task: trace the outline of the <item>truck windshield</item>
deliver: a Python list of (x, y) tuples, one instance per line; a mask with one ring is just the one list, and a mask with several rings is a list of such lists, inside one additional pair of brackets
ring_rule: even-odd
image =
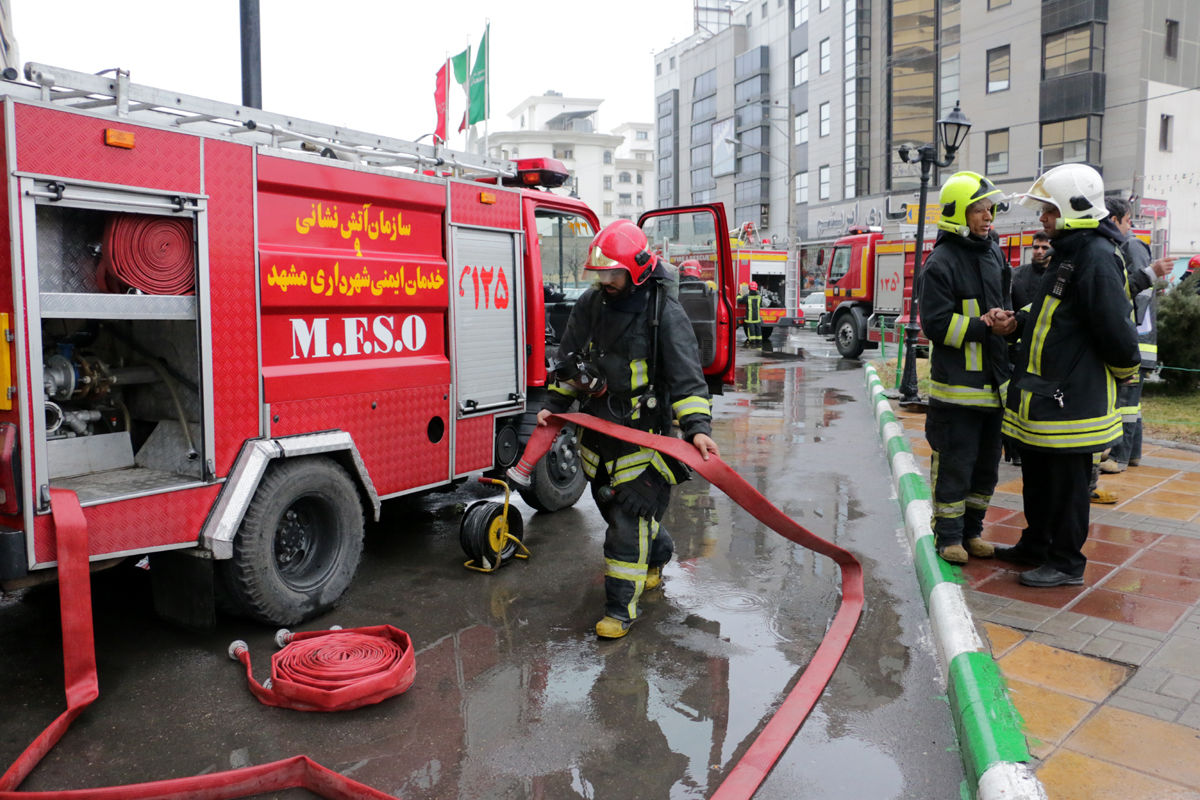
[(831, 261), (828, 279), (828, 283), (831, 284), (841, 279), (849, 270), (851, 250), (850, 246), (842, 246), (834, 249), (833, 255)]
[(545, 290), (556, 299), (575, 299), (591, 284), (583, 270), (589, 246), (596, 233), (587, 219), (580, 215), (547, 209), (536, 209), (535, 217)]

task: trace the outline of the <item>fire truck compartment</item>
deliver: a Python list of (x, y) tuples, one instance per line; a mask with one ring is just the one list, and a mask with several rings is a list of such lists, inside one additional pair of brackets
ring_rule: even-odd
[[(102, 262), (106, 228), (129, 212), (43, 204), (36, 206), (34, 232), (36, 259), (26, 258), (26, 265), (36, 270), (37, 293), (29, 292), (30, 330), (39, 336), (32, 344), (31, 382), (42, 390), (32, 392), (35, 418), (44, 422), (34, 430), (35, 473), (38, 487), (55, 486), (74, 490), (84, 505), (194, 484), (205, 479), (198, 305), (194, 294), (149, 294), (130, 288), (118, 293), (105, 283)], [(182, 215), (189, 231), (196, 222), (191, 215)]]

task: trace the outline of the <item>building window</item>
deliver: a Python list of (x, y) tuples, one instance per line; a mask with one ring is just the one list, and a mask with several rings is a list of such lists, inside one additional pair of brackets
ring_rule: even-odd
[(1009, 89), (1010, 83), (1010, 46), (1006, 45), (987, 51), (987, 93), (999, 92)]
[(1162, 114), (1160, 117), (1159, 142), (1159, 151), (1171, 152), (1173, 148), (1173, 115)]
[(553, 154), (554, 158), (562, 160), (571, 160), (574, 158), (573, 153), (573, 149), (569, 148), (565, 148), (555, 147)]
[(750, 27), (752, 23), (752, 14), (747, 14), (745, 18), (745, 25), (746, 27)]
[(795, 4), (793, 16), (793, 28), (798, 27), (802, 24), (807, 23), (809, 14), (809, 0), (795, 0)]
[(632, 193), (620, 193), (618, 196), (618, 203), (621, 205), (630, 205), (632, 202)]
[(612, 151), (605, 150), (603, 154), (603, 164), (612, 164), (613, 159), (613, 155)]
[(648, 141), (649, 137), (649, 132), (645, 130), (639, 130), (635, 132), (635, 139), (639, 141)]
[(1042, 79), (1051, 79), (1091, 70), (1102, 71), (1103, 26), (1084, 25), (1079, 27), (1044, 37)]
[(809, 201), (809, 174), (805, 172), (795, 174), (795, 196), (794, 198), (795, 204), (807, 204)]
[(636, 183), (641, 186), (644, 182), (644, 177), (642, 172), (638, 172), (636, 175)]
[(793, 59), (793, 86), (799, 86), (808, 82), (808, 50), (802, 52)]
[(1080, 117), (1041, 125), (1041, 142), (1043, 166), (1047, 168), (1061, 163), (1082, 162), (1099, 163), (1100, 122), (1098, 117)]
[(1178, 53), (1179, 24), (1177, 20), (1167, 19), (1165, 27), (1165, 42), (1164, 55), (1168, 58), (1176, 58)]
[(989, 131), (986, 136), (986, 174), (990, 175), (997, 174), (1006, 174), (1009, 170), (1009, 129)]
[(830, 5), (830, 0), (819, 0), (819, 11), (823, 12), (829, 9)]
[(669, 68), (673, 70), (676, 66), (676, 56), (669, 56)]
[(643, 193), (639, 192), (636, 195), (636, 203), (638, 207), (644, 207), (644, 197)]
[(613, 203), (610, 201), (605, 201), (603, 204), (603, 212), (604, 216), (613, 216)]
[(829, 37), (820, 42), (819, 47), (819, 72), (823, 75), (831, 70), (831, 43)]
[(632, 177), (631, 173), (623, 171), (619, 173), (618, 178), (618, 182), (627, 184), (632, 182)]
[(662, 63), (657, 61), (656, 66), (656, 76), (661, 76), (662, 72)]
[(1011, 0), (988, 0), (988, 10), (992, 10), (1007, 6), (1011, 4)]
[(826, 200), (830, 198), (830, 167), (827, 165), (819, 167), (819, 181), (818, 198), (821, 200)]
[(717, 89), (717, 79), (715, 67), (697, 76), (693, 81), (693, 100), (715, 94)]
[(795, 116), (794, 137), (796, 144), (806, 144), (809, 140), (809, 118), (808, 111), (806, 110), (799, 113)]
[(768, 2), (762, 2), (760, 9), (760, 16), (764, 21), (768, 14)]
[(603, 176), (603, 188), (606, 190), (611, 190), (613, 187), (612, 176), (605, 175), (607, 176)]
[(831, 105), (828, 101), (819, 105), (819, 136), (824, 137), (830, 135), (831, 129)]

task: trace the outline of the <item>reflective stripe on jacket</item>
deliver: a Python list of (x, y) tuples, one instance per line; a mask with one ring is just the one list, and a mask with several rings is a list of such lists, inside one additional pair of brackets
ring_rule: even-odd
[[(1116, 381), (1135, 376), (1140, 362), (1122, 260), (1116, 251), (1121, 235), (1107, 219), (1094, 230), (1063, 231), (1055, 238), (1052, 260), (1042, 280), (1023, 332), (1017, 367), (1007, 393), (1003, 433), (1031, 447), (1066, 452), (1098, 452), (1121, 438), (1121, 417), (1116, 408)], [(1066, 287), (1059, 293), (1055, 290), (1061, 276)]]
[(941, 232), (922, 272), (918, 308), (921, 326), (932, 345), (930, 372), (930, 401), (935, 403), (982, 408), (1000, 408), (1002, 404), (1001, 387), (1008, 378), (1010, 369), (1007, 341), (994, 333), (980, 317), (993, 307), (1011, 310), (1011, 273), (998, 246), (993, 241)]

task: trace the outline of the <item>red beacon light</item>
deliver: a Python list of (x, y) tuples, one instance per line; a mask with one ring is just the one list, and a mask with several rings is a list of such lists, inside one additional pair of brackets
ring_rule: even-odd
[(516, 186), (554, 188), (564, 185), (569, 177), (569, 172), (561, 161), (551, 158), (516, 159), (517, 175), (503, 178), (503, 184), (507, 186)]

